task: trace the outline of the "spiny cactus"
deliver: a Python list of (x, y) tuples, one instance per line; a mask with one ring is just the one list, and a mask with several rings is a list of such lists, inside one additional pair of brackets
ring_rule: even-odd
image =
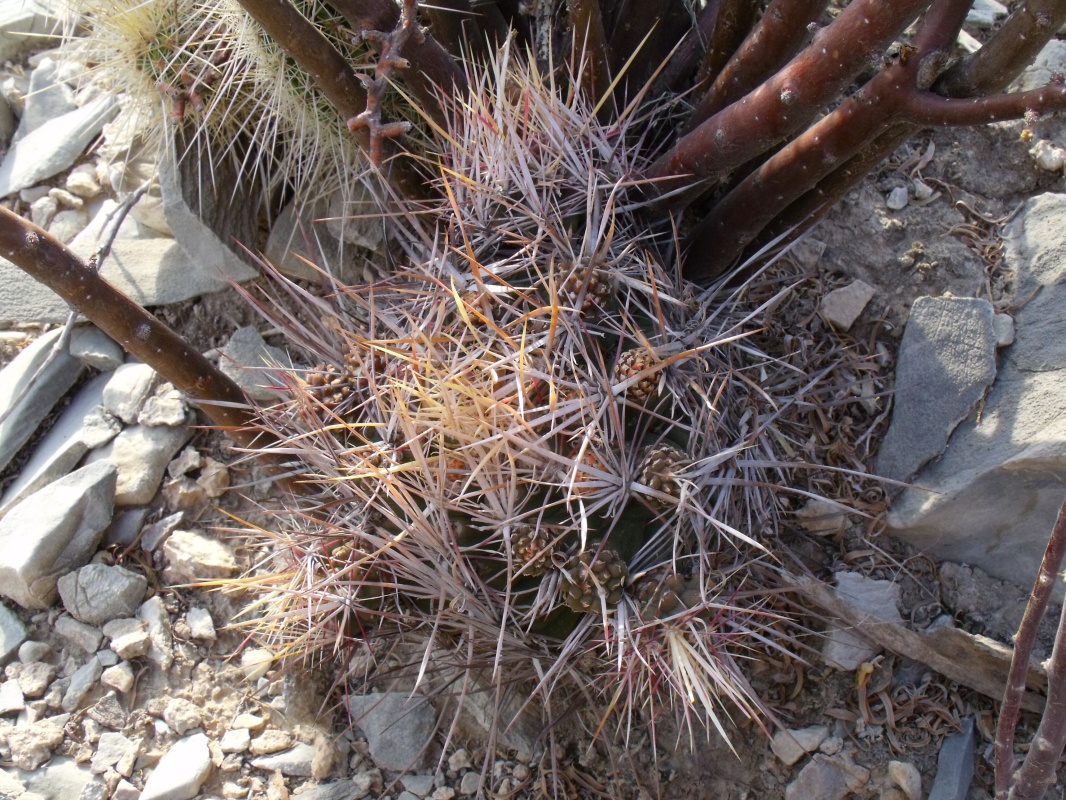
[[(246, 584), (263, 591), (261, 625), (279, 653), (323, 659), (356, 646), (378, 650), (406, 640), (438, 668), (483, 665), (543, 698), (582, 689), (602, 692), (605, 706), (635, 714), (672, 705), (725, 733), (729, 708), (757, 718), (760, 705), (737, 664), (742, 654), (780, 639), (757, 593), (740, 595), (749, 564), (765, 557), (776, 523), (772, 486), (780, 482), (768, 429), (769, 404), (789, 405), (763, 377), (773, 362), (743, 342), (760, 308), (745, 308), (737, 296), (700, 291), (675, 277), (671, 229), (648, 227), (635, 177), (650, 156), (629, 145), (649, 121), (673, 113), (670, 104), (634, 105), (610, 124), (601, 124), (580, 90), (561, 95), (552, 78), (507, 45), (482, 67), (469, 67), (470, 96), (452, 104), (431, 179), (444, 202), (419, 206), (392, 220), (409, 262), (395, 277), (326, 301), (287, 286), (304, 311), (274, 316), (315, 366), (290, 374), (287, 399), (261, 413), (298, 480), (316, 491), (304, 508), (282, 516), (269, 534), (277, 549)], [(296, 328), (293, 319), (319, 320)]]

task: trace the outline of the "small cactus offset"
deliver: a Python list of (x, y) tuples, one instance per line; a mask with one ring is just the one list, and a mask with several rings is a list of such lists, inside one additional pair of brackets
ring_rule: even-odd
[(736, 657), (781, 634), (766, 631), (775, 620), (753, 592), (737, 595), (749, 564), (764, 558), (776, 520), (771, 487), (784, 478), (772, 467), (773, 439), (750, 409), (791, 402), (741, 375), (764, 360), (751, 345), (736, 347), (749, 331), (747, 310), (679, 280), (670, 265), (673, 237), (639, 219), (640, 191), (630, 180), (643, 166), (624, 144), (638, 118), (672, 113), (670, 105), (640, 109), (604, 127), (580, 91), (560, 99), (550, 79), (507, 45), (483, 67), (470, 67), (466, 78), (477, 91), (451, 107), (432, 180), (445, 201), (393, 219), (408, 265), (393, 278), (342, 293), (333, 303), (304, 296), (308, 313), (286, 317), (323, 320), (322, 329), (293, 331), (313, 368), (291, 372), (288, 400), (262, 412), (263, 424), (275, 433), (300, 482), (318, 489), (306, 507), (269, 535), (279, 543), (274, 561), (251, 584), (269, 587), (262, 624), (279, 650), (322, 658), (345, 648), (391, 646), (398, 637), (432, 653), (433, 664), (503, 670), (509, 684), (526, 685), (547, 710), (551, 693), (603, 687), (604, 707), (675, 708), (723, 732), (732, 709), (759, 719), (761, 703), (744, 679)]

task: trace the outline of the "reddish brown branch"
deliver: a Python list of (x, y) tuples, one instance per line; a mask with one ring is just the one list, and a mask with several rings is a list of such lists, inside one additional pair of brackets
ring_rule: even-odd
[[(649, 170), (648, 177), (660, 180), (659, 191), (670, 191), (698, 181), (712, 185), (738, 167), (762, 154), (809, 124), (824, 107), (836, 98), (873, 55), (879, 55), (929, 0), (900, 0), (891, 4), (874, 0), (854, 0), (831, 24), (817, 33), (810, 45), (772, 78), (741, 100), (727, 107), (681, 138), (669, 152), (655, 162)], [(676, 195), (664, 204), (676, 207), (692, 198), (684, 195)]]
[(694, 110), (686, 130), (690, 130), (728, 105), (739, 99), (791, 60), (802, 48), (809, 37), (807, 29), (819, 16), (825, 7), (825, 0), (773, 0), (761, 19), (717, 77), (713, 85)]
[(989, 41), (977, 51), (963, 59), (944, 74), (935, 87), (938, 94), (955, 97), (969, 97), (990, 94), (1003, 91), (1025, 66), (1031, 63), (1047, 43), (1066, 22), (1066, 4), (1059, 0), (1026, 0), (1015, 9)]
[(692, 14), (686, 0), (625, 0), (620, 7), (615, 26), (610, 38), (610, 47), (612, 70), (616, 76), (629, 63), (618, 90), (620, 102), (624, 103), (624, 94), (632, 95), (635, 89), (642, 87), (655, 72), (662, 67), (667, 58), (692, 27)]
[(721, 0), (710, 0), (700, 13), (695, 26), (690, 29), (675, 54), (655, 82), (652, 94), (658, 94), (666, 90), (676, 91), (696, 70), (708, 46), (721, 5)]
[(256, 419), (239, 387), (185, 341), (89, 268), (65, 246), (41, 229), (4, 208), (0, 208), (0, 253), (36, 280), (46, 285), (130, 353), (151, 367), (196, 403), (212, 422), (244, 447), (264, 447), (272, 438), (256, 426)]
[(699, 68), (698, 81), (707, 85), (716, 80), (721, 71), (748, 34), (755, 20), (756, 4), (750, 0), (722, 0), (710, 41)]
[[(574, 75), (580, 75), (582, 91), (594, 105), (603, 98), (612, 80), (610, 66), (612, 59), (598, 0), (567, 0), (567, 10), (573, 36), (571, 48), (571, 69)], [(609, 118), (614, 110), (604, 103), (600, 112), (601, 120)]]
[[(444, 122), (444, 110), (441, 104), (440, 92), (465, 93), (467, 85), (465, 75), (456, 62), (436, 40), (428, 36), (411, 37), (392, 55), (406, 59), (410, 66), (403, 75), (404, 81), (418, 100), (424, 113), (439, 123)], [(401, 24), (401, 8), (392, 0), (331, 0), (331, 4), (341, 13), (354, 31), (361, 35), (367, 32), (391, 32)], [(350, 116), (354, 116), (364, 111), (362, 107)]]
[[(1012, 783), (1015, 763), (1013, 753), (1015, 732), (1020, 712), (1021, 699), (1025, 691), (1027, 672), (1041, 622), (1046, 612), (1066, 554), (1066, 501), (1059, 512), (1014, 641), (1014, 650), (997, 726), (995, 745), (995, 787), (997, 800), (1006, 800)], [(1059, 696), (1058, 724), (1066, 726), (1066, 712), (1061, 704), (1064, 700), (1063, 693), (1066, 689), (1066, 666), (1063, 662), (1065, 616), (1060, 621), (1049, 669), (1049, 697), (1044, 716), (1045, 721), (1052, 716), (1053, 700), (1057, 688)], [(1032, 780), (1039, 769), (1047, 769), (1046, 757), (1050, 754), (1043, 752), (1038, 756), (1030, 756), (1044, 764), (1030, 767), (1028, 757), (1022, 771), (1029, 770), (1025, 776), (1029, 789), (1033, 788)], [(1038, 793), (1015, 795), (1020, 798), (1030, 796), (1038, 798), (1043, 795), (1045, 783)], [(1062, 751), (1062, 745), (1050, 760), (1052, 770)], [(1046, 731), (1042, 720), (1037, 736)], [(1065, 729), (1060, 733), (1059, 742), (1066, 736)]]

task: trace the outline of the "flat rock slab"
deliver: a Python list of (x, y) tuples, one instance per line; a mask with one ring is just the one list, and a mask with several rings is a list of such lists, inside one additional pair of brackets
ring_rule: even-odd
[[(863, 625), (876, 625), (878, 619), (897, 624), (904, 623), (899, 611), (900, 585), (889, 580), (873, 580), (858, 573), (840, 572), (835, 575), (835, 593), (852, 608), (869, 616)], [(860, 636), (862, 625), (854, 628), (830, 624), (827, 629), (822, 653), (831, 665), (844, 670), (854, 670), (862, 663), (877, 655), (883, 648)]]
[(921, 297), (914, 302), (900, 348), (896, 378), (892, 421), (883, 441), (877, 464), (879, 474), (894, 480), (905, 481), (912, 477), (924, 464), (943, 453), (952, 432), (960, 422), (967, 418), (985, 394), (996, 376), (996, 336), (993, 323), (994, 311), (989, 301), (975, 298), (941, 298)]
[(148, 582), (143, 576), (120, 567), (101, 564), (90, 564), (60, 578), (58, 582), (58, 589), (65, 608), (76, 619), (87, 624), (100, 625), (120, 617), (131, 617), (143, 601)]
[(49, 432), (35, 447), (34, 452), (0, 500), (0, 518), (24, 498), (70, 472), (90, 449), (104, 445), (120, 432), (121, 424), (102, 409), (103, 389), (110, 377), (101, 374), (79, 389), (74, 399), (62, 413)]
[(18, 0), (14, 2), (9, 1), (0, 3), (0, 62), (9, 60), (17, 61), (22, 54), (41, 46), (42, 37), (54, 36), (58, 38), (62, 31), (62, 21), (66, 14), (61, 0)]
[[(1007, 231), (1006, 267), (1016, 274), (1015, 342), (1001, 351), (996, 381), (986, 396), (980, 419), (968, 418), (956, 428), (942, 457), (924, 468), (914, 480), (916, 489), (907, 489), (893, 501), (887, 520), (890, 532), (945, 559), (968, 563), (1027, 589), (1031, 586), (1063, 498), (1066, 482), (1066, 317), (1066, 194), (1044, 194), (1028, 201)], [(936, 404), (952, 400), (946, 395), (929, 399)], [(1056, 597), (1063, 598), (1063, 583), (1056, 584)]]
[(37, 372), (46, 362), (52, 347), (61, 335), (61, 330), (54, 330), (43, 335), (26, 348), (0, 372), (0, 413), (13, 408), (6, 420), (0, 424), (0, 470), (5, 467), (37, 429), (55, 405), (77, 381), (82, 372), (82, 363), (65, 352), (59, 353), (43, 372), (25, 395), (23, 393)]
[(14, 144), (0, 163), (0, 196), (6, 196), (47, 179), (70, 167), (118, 110), (118, 105), (112, 97), (102, 97), (74, 110), (45, 122)]
[(944, 739), (938, 756), (937, 773), (928, 800), (966, 800), (975, 770), (975, 742), (974, 722), (972, 718), (966, 718), (962, 724), (962, 731), (950, 735)]
[(394, 770), (418, 769), (423, 764), (434, 729), (436, 715), (432, 707), (424, 698), (401, 692), (389, 692), (378, 694), (349, 696), (348, 703), (352, 720), (366, 735), (371, 757), (380, 768)]
[(198, 795), (200, 787), (211, 772), (212, 765), (207, 736), (201, 733), (187, 737), (176, 742), (158, 763), (146, 781), (139, 800), (191, 800)]
[(41, 609), (50, 607), (57, 598), (57, 581), (61, 575), (84, 564), (95, 551), (112, 516), (117, 471), (111, 463), (100, 463), (84, 467), (32, 494), (9, 511), (0, 522), (0, 593), (26, 608)]
[(90, 453), (89, 463), (106, 462), (112, 463), (118, 469), (118, 479), (115, 494), (115, 505), (122, 507), (147, 504), (158, 490), (167, 465), (177, 452), (193, 433), (186, 427), (153, 427), (136, 425), (125, 429), (107, 445)]
[(13, 658), (27, 637), (27, 630), (25, 626), (16, 614), (4, 604), (0, 602), (0, 665), (4, 665)]

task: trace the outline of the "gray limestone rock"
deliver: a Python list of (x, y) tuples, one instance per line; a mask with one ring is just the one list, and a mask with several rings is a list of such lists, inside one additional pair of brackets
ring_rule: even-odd
[(58, 68), (51, 58), (45, 57), (38, 64), (31, 74), (23, 112), (12, 141), (16, 142), (51, 119), (64, 115), (77, 109), (73, 90), (57, 77)]
[[(899, 624), (903, 622), (899, 610), (900, 584), (885, 580), (874, 580), (857, 573), (839, 572), (835, 574), (836, 594), (855, 610), (869, 614), (869, 620), (863, 624), (876, 625), (878, 619)], [(830, 664), (844, 670), (852, 670), (879, 653), (882, 648), (871, 644), (861, 636), (861, 629), (843, 628), (831, 624), (827, 629), (822, 653)]]
[(160, 385), (152, 396), (148, 398), (137, 418), (138, 424), (149, 426), (179, 426), (185, 424), (187, 420), (187, 408), (183, 394), (169, 383), (165, 382)]
[(55, 238), (65, 244), (69, 243), (85, 228), (89, 221), (88, 216), (84, 211), (68, 209), (60, 211), (56, 214), (48, 227), (48, 232)]
[(252, 327), (244, 327), (235, 331), (222, 351), (220, 366), (221, 370), (241, 387), (251, 399), (263, 403), (277, 402), (282, 398), (277, 388), (284, 385), (273, 373), (272, 366), (290, 364), (289, 360), (283, 351), (267, 345), (256, 329)]
[(329, 201), (324, 199), (308, 207), (300, 209), (293, 200), (278, 216), (272, 227), (265, 250), (266, 258), (284, 274), (299, 279), (322, 282), (326, 279), (321, 269), (343, 283), (353, 283), (362, 278), (360, 261), (356, 248), (333, 233), (325, 220), (329, 215)]
[(86, 562), (94, 552), (112, 516), (117, 471), (111, 463), (98, 463), (84, 467), (30, 495), (9, 511), (0, 522), (0, 592), (26, 608), (48, 608), (57, 598), (56, 584), (60, 576)]
[(970, 415), (996, 377), (996, 338), (993, 322), (994, 310), (987, 300), (972, 298), (938, 298), (922, 297), (915, 301), (901, 342), (897, 368), (892, 421), (883, 441), (877, 464), (879, 474), (894, 480), (907, 481), (927, 462), (943, 453), (953, 429)]
[(180, 130), (174, 140), (165, 140), (159, 166), (159, 180), (162, 192), (164, 216), (175, 240), (191, 261), (210, 270), (221, 280), (229, 279), (240, 282), (256, 277), (259, 273), (242, 259), (234, 248), (238, 242), (254, 251), (258, 245), (258, 200), (260, 188), (253, 172), (247, 172), (238, 180), (237, 168), (230, 159), (198, 159), (197, 145), (183, 141)]
[(96, 751), (91, 762), (91, 771), (98, 774), (113, 766), (119, 762), (134, 743), (121, 733), (109, 732), (101, 734)]
[(25, 626), (16, 614), (4, 604), (0, 602), (0, 666), (5, 665), (20, 649), (27, 637), (27, 630)]
[(191, 800), (197, 796), (200, 788), (211, 772), (212, 765), (207, 736), (200, 733), (182, 739), (175, 743), (159, 762), (146, 781), (139, 800)]
[(68, 407), (62, 412), (50, 430), (36, 446), (32, 455), (0, 499), (0, 517), (24, 498), (70, 472), (89, 450), (104, 445), (120, 432), (122, 425), (102, 408), (102, 394), (109, 377), (101, 374), (80, 388)]
[(975, 748), (976, 744), (973, 718), (966, 718), (962, 724), (962, 731), (947, 736), (942, 743), (937, 764), (937, 772), (927, 800), (966, 800), (975, 770)]
[(27, 393), (22, 394), (45, 361), (62, 332), (58, 329), (44, 334), (26, 348), (0, 372), (0, 414), (14, 408), (0, 426), (0, 469), (6, 466), (39, 426), (55, 405), (78, 380), (82, 369), (81, 363), (64, 351), (59, 353), (43, 372)]
[(104, 125), (118, 110), (117, 102), (112, 97), (100, 97), (70, 112), (48, 120), (14, 144), (0, 163), (0, 196), (6, 196), (53, 176), (71, 166), (84, 151), (86, 147), (100, 132)]
[[(1044, 194), (1028, 201), (1006, 232), (1005, 266), (1015, 274), (1015, 341), (1001, 351), (995, 383), (985, 398), (980, 419), (969, 418), (956, 428), (942, 457), (924, 468), (914, 480), (916, 489), (907, 489), (893, 501), (887, 520), (890, 532), (945, 559), (966, 562), (1027, 589), (1032, 585), (1066, 487), (1066, 316), (1061, 312), (1066, 305), (1066, 194)], [(950, 396), (938, 393), (929, 399), (936, 407), (954, 401)], [(1057, 598), (1063, 597), (1063, 583), (1056, 584)]]
[(0, 683), (0, 715), (4, 715), (21, 711), (25, 706), (25, 698), (20, 685), (17, 680), (9, 680)]
[(372, 776), (366, 773), (360, 773), (348, 778), (307, 788), (298, 795), (299, 800), (360, 800), (370, 793), (373, 782)]
[(60, 616), (54, 625), (54, 631), (62, 639), (76, 647), (84, 653), (93, 654), (99, 649), (103, 636), (100, 630), (92, 626), (80, 622), (65, 614)]
[(60, 578), (58, 582), (58, 589), (65, 608), (76, 619), (87, 624), (100, 625), (120, 617), (131, 617), (143, 600), (147, 585), (146, 577), (117, 566), (109, 566), (102, 564), (90, 564)]
[(187, 427), (152, 427), (137, 425), (125, 429), (106, 446), (91, 453), (88, 459), (90, 463), (111, 463), (117, 470), (117, 480), (114, 503), (117, 507), (147, 504), (158, 490), (167, 465), (175, 454), (190, 437), (192, 432)]
[(71, 354), (88, 366), (103, 372), (109, 372), (115, 370), (123, 363), (124, 353), (122, 347), (95, 326), (90, 324), (77, 326), (71, 335), (70, 348)]
[(436, 715), (432, 707), (425, 699), (418, 696), (411, 697), (405, 692), (388, 692), (379, 694), (363, 695), (353, 695), (348, 698), (348, 705), (353, 721), (366, 735), (371, 757), (380, 768), (395, 770), (417, 769), (423, 766), (434, 728)]
[(72, 712), (78, 709), (87, 695), (98, 682), (103, 672), (103, 667), (99, 659), (94, 656), (87, 663), (76, 670), (71, 677), (69, 686), (62, 699), (62, 707), (64, 711)]
[(18, 0), (18, 2), (10, 2), (0, 3), (0, 62), (9, 60), (18, 61), (21, 55), (39, 46), (42, 39), (53, 36), (58, 37), (62, 30), (62, 22), (65, 17), (65, 10), (61, 0)]

